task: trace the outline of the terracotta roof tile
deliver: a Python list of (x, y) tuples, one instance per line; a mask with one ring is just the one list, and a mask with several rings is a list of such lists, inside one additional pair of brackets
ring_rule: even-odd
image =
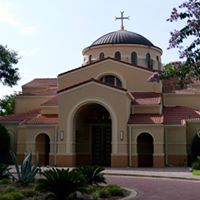
[(43, 106), (57, 106), (58, 104), (58, 97), (56, 96), (54, 97), (42, 104), (40, 105)]
[(178, 106), (174, 107), (164, 107), (163, 110), (163, 115), (153, 114), (138, 114), (132, 115), (129, 119), (128, 124), (156, 124), (175, 125), (184, 125), (186, 120), (200, 120), (200, 110), (198, 110), (190, 108)]
[(186, 107), (177, 106), (175, 107), (165, 107), (163, 111), (164, 115), (164, 124), (184, 124), (186, 120), (195, 119), (199, 119), (200, 121), (200, 110), (198, 110)]
[(32, 110), (27, 112), (18, 113), (10, 115), (4, 116), (0, 116), (0, 122), (15, 122), (19, 123), (25, 120), (28, 120), (36, 116), (40, 113), (40, 109), (34, 109), (36, 110)]
[(153, 114), (135, 114), (137, 115), (132, 115), (129, 119), (128, 124), (162, 124), (163, 122), (163, 115)]
[(161, 95), (160, 93), (148, 92), (132, 92), (132, 94), (135, 99), (133, 103), (133, 104), (138, 105), (157, 105), (161, 103)]
[(46, 115), (38, 114), (38, 115), (29, 120), (26, 120), (19, 124), (22, 125), (48, 125), (53, 124), (53, 125), (58, 123), (58, 115)]
[(27, 87), (48, 87), (46, 86), (53, 87), (57, 87), (57, 78), (38, 78), (34, 79), (31, 81), (23, 85), (24, 88), (24, 86)]

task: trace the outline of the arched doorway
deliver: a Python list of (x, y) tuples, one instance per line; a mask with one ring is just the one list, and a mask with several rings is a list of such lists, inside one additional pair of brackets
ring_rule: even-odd
[(111, 143), (112, 133), (111, 118), (109, 112), (102, 106), (98, 104), (94, 103), (90, 103), (81, 107), (76, 113), (74, 118), (75, 128), (75, 143), (76, 161), (76, 165), (90, 165), (111, 166)]
[(138, 167), (153, 167), (153, 138), (150, 134), (146, 133), (142, 133), (138, 136), (137, 140), (137, 144), (138, 160)]
[(44, 133), (39, 134), (36, 138), (36, 153), (40, 154), (39, 155), (40, 164), (45, 166), (49, 164), (49, 160), (50, 144), (50, 140), (48, 135)]
[(195, 162), (193, 161), (197, 160), (197, 156), (200, 156), (200, 134), (196, 134), (193, 139), (192, 141), (191, 150), (191, 162)]

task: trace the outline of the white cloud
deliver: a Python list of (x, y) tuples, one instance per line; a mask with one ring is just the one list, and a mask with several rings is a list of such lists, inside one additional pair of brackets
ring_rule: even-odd
[(31, 34), (38, 30), (38, 26), (32, 25), (27, 25), (19, 18), (13, 14), (13, 11), (10, 6), (2, 5), (0, 5), (0, 23), (6, 24), (17, 29), (17, 33), (18, 32), (21, 34)]

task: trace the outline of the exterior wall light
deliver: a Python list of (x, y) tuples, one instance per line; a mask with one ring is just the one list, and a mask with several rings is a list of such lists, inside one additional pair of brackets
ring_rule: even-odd
[(63, 141), (64, 139), (64, 131), (62, 129), (60, 132), (60, 140)]
[(122, 130), (120, 130), (120, 140), (123, 141), (124, 137), (124, 131)]

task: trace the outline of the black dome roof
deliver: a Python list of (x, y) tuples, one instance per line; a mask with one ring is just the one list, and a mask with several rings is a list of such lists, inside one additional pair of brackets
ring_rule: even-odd
[(107, 44), (136, 44), (150, 46), (154, 46), (149, 40), (142, 36), (136, 33), (124, 30), (121, 30), (117, 31), (111, 32), (102, 36), (92, 43), (90, 47), (95, 46)]

